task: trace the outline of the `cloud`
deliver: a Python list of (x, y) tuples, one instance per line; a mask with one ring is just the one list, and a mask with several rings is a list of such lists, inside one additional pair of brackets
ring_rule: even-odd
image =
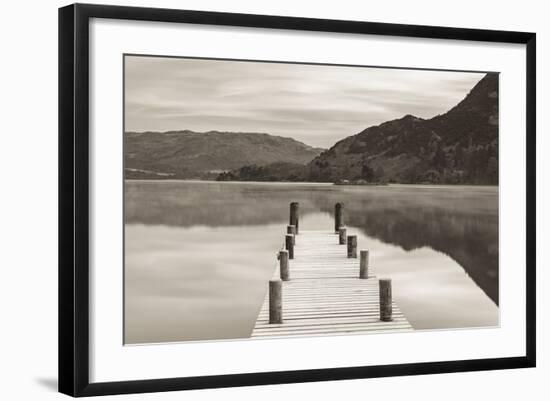
[(125, 122), (127, 131), (209, 130), (263, 132), (275, 135), (288, 136), (313, 146), (329, 147), (342, 138), (355, 134), (368, 127), (409, 114), (427, 119), (445, 112), (463, 99), (472, 87), (483, 77), (484, 73), (470, 73), (374, 68), (194, 59), (127, 56), (125, 60)]

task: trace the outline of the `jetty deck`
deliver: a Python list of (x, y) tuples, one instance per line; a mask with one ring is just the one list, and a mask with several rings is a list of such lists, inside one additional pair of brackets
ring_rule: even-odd
[[(267, 337), (282, 336), (286, 337), (303, 336), (353, 334), (380, 332), (397, 332), (414, 330), (391, 297), (391, 281), (389, 292), (390, 313), (391, 321), (381, 321), (382, 307), (378, 280), (372, 267), (368, 267), (368, 278), (360, 278), (360, 258), (348, 256), (347, 246), (339, 243), (340, 235), (332, 231), (300, 231), (294, 238), (295, 243), (292, 247), (293, 258), (288, 261), (288, 280), (280, 281), (280, 269), (276, 267), (272, 281), (278, 281), (279, 289), (278, 295), (281, 313), (278, 321), (270, 323), (270, 294), (271, 290), (267, 292), (252, 333), (252, 337)], [(353, 238), (356, 247), (356, 237)]]

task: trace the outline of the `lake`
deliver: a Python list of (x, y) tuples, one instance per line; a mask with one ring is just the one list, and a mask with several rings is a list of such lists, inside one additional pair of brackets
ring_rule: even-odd
[(128, 180), (125, 184), (125, 338), (126, 344), (248, 338), (267, 290), (267, 284), (277, 265), (276, 254), (282, 243), (288, 222), (289, 202), (300, 202), (300, 230), (333, 230), (334, 203), (345, 202), (345, 221), (349, 234), (357, 234), (359, 249), (370, 249), (370, 264), (376, 276), (392, 278), (394, 298), (415, 329), (424, 330), (495, 326), (499, 324), (498, 213), (498, 187), (389, 185), (385, 186), (341, 186), (313, 183), (261, 183), (154, 180), (146, 181)]

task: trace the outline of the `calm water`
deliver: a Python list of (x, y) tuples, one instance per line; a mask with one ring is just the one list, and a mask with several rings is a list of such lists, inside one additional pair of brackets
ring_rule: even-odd
[(377, 276), (392, 277), (394, 298), (415, 329), (432, 329), (498, 326), (498, 187), (443, 187), (409, 186), (363, 187), (316, 184), (165, 181), (127, 181), (125, 198), (125, 338), (127, 343), (240, 338), (249, 337), (267, 288), (267, 283), (276, 266), (276, 251), (280, 247), (288, 220), (288, 206), (291, 201), (300, 201), (300, 229), (332, 230), (334, 202), (345, 202), (347, 231), (358, 235), (359, 247), (370, 249), (372, 266)]

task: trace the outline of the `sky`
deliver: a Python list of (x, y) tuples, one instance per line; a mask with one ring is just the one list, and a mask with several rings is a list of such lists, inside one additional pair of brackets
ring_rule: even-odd
[(359, 132), (368, 127), (411, 114), (421, 118), (430, 118), (447, 111), (463, 99), (484, 74), (476, 73), (314, 65), (176, 58), (125, 56), (125, 131), (168, 131), (172, 130), (254, 132), (289, 137), (315, 147), (329, 148), (339, 140)]

